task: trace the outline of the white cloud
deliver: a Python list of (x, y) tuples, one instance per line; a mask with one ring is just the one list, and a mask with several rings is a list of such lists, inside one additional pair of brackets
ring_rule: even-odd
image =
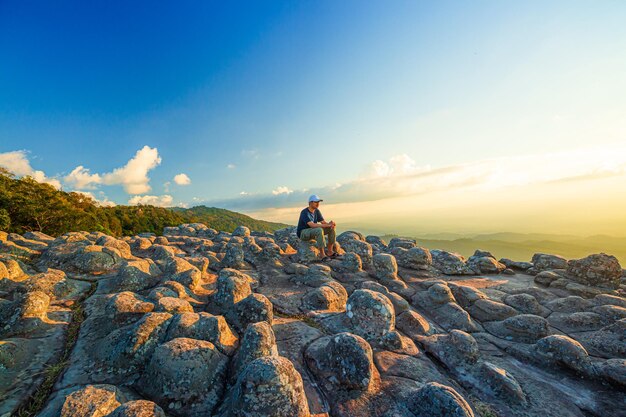
[(244, 156), (253, 159), (258, 159), (260, 158), (260, 154), (258, 150), (256, 149), (245, 149), (240, 153)]
[(149, 182), (148, 172), (161, 163), (161, 157), (159, 156), (157, 148), (151, 148), (147, 145), (135, 153), (137, 154), (124, 166), (116, 169), (111, 172), (102, 175), (102, 183), (108, 185), (122, 184), (127, 194), (141, 194), (149, 192), (151, 189)]
[(291, 190), (287, 187), (283, 186), (279, 186), (278, 188), (272, 191), (272, 194), (275, 195), (285, 194), (289, 194), (293, 192), (293, 190)]
[(142, 196), (134, 196), (128, 200), (128, 205), (136, 205), (140, 204), (145, 205), (150, 205), (162, 207), (167, 207), (171, 206), (174, 198), (170, 195), (154, 196), (156, 195), (144, 195)]
[(24, 150), (3, 153), (0, 153), (0, 166), (5, 168), (17, 176), (30, 176), (37, 181), (43, 183), (48, 183), (57, 189), (61, 189), (61, 183), (56, 179), (47, 177), (43, 171), (35, 170), (32, 168)]
[(175, 175), (173, 179), (176, 184), (181, 185), (187, 185), (191, 184), (191, 180), (190, 179), (186, 174), (182, 173)]
[(231, 163), (227, 165), (228, 170), (229, 169), (233, 169), (236, 168), (236, 165)]
[(368, 178), (375, 178), (406, 175), (414, 174), (422, 172), (428, 172), (431, 168), (429, 164), (423, 167), (418, 167), (413, 159), (406, 154), (400, 154), (391, 157), (388, 162), (380, 160), (376, 160), (370, 163), (363, 177)]
[(239, 194), (242, 196), (249, 195), (249, 193), (245, 191), (241, 191)]
[[(429, 166), (417, 166), (411, 158), (403, 154), (390, 158), (387, 162), (378, 160), (368, 165), (365, 174), (351, 181), (293, 191), (285, 187), (279, 187), (270, 193), (239, 196), (229, 199), (208, 201), (207, 204), (236, 210), (258, 210), (266, 208), (295, 207), (306, 203), (308, 194), (319, 194), (327, 204), (362, 202), (421, 195), (436, 194), (464, 190), (474, 195), (491, 195), (495, 192), (510, 192), (515, 187), (533, 187), (537, 185), (561, 182), (588, 181), (626, 175), (626, 143), (555, 152), (526, 155), (507, 156), (433, 168)], [(519, 188), (517, 192), (525, 192)]]
[(96, 205), (104, 207), (112, 207), (116, 206), (116, 203), (110, 200), (105, 196), (103, 192), (99, 193), (101, 197), (100, 199), (96, 197), (93, 193), (85, 191), (75, 190), (72, 191), (76, 193), (82, 194), (91, 198), (96, 202)]
[(90, 174), (90, 170), (85, 168), (81, 165), (75, 168), (71, 173), (64, 177), (64, 182), (78, 189), (96, 189), (97, 184), (101, 184), (102, 180), (99, 174)]
[(164, 192), (168, 193), (169, 192), (169, 188), (171, 184), (171, 183), (172, 182), (168, 181), (163, 184)]
[[(81, 165), (78, 166), (67, 175), (64, 179), (66, 183), (78, 189), (94, 189), (99, 185), (122, 185), (127, 193), (132, 194), (142, 194), (150, 191), (148, 172), (161, 163), (161, 157), (159, 156), (157, 148), (151, 148), (146, 145), (141, 149), (122, 167), (114, 169), (112, 172), (101, 174), (95, 173), (91, 175), (90, 170)], [(166, 192), (168, 183), (165, 183)]]

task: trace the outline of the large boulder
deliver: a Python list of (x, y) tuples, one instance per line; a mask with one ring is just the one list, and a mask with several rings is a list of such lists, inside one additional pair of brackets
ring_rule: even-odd
[(145, 371), (137, 386), (145, 395), (161, 404), (166, 404), (169, 412), (177, 416), (210, 416), (224, 393), (228, 361), (227, 356), (218, 351), (213, 344), (207, 341), (185, 338), (177, 338), (158, 346), (155, 350)]
[(235, 379), (246, 367), (250, 363), (256, 359), (267, 356), (278, 356), (278, 352), (274, 333), (272, 327), (266, 322), (257, 322), (249, 325), (246, 330), (242, 339), (240, 347), (236, 354), (232, 363), (230, 375)]
[(416, 246), (408, 248), (398, 246), (391, 248), (391, 252), (396, 258), (398, 265), (402, 267), (417, 270), (428, 270), (432, 264), (432, 256), (430, 251), (426, 248)]
[(570, 260), (567, 265), (567, 272), (573, 280), (585, 285), (594, 286), (606, 286), (612, 288), (619, 288), (622, 273), (622, 269), (616, 257), (602, 253), (598, 254), (593, 254), (581, 259), (574, 260)]
[(495, 259), (491, 253), (478, 250), (476, 250), (474, 254), (467, 260), (468, 267), (472, 268), (476, 273), (489, 274), (497, 274), (502, 272), (508, 267)]
[(307, 399), (305, 395), (302, 378), (288, 359), (278, 356), (267, 356), (252, 361), (239, 376), (233, 389), (230, 404), (230, 415), (234, 417), (282, 417), (286, 416), (295, 417), (310, 417)]
[(339, 283), (335, 281), (330, 281), (320, 286), (309, 291), (302, 298), (302, 311), (330, 311), (341, 312), (345, 310), (346, 304), (348, 297), (345, 288)]
[(330, 382), (336, 389), (364, 391), (368, 390), (372, 385), (377, 374), (373, 361), (372, 349), (366, 340), (356, 335), (349, 333), (339, 333), (334, 335), (321, 338), (310, 345), (305, 352), (305, 357), (310, 368), (320, 380)]
[(539, 272), (544, 270), (561, 269), (566, 269), (568, 264), (567, 260), (563, 257), (558, 255), (547, 254), (541, 253), (535, 253), (532, 258), (533, 270)]
[(440, 384), (436, 382), (431, 382), (426, 384), (416, 392), (409, 402), (409, 408), (413, 414), (417, 416), (440, 417), (474, 417), (473, 411), (465, 399), (456, 391), (451, 387)]
[(444, 274), (449, 275), (455, 275), (474, 274), (473, 269), (468, 266), (464, 257), (458, 254), (440, 250), (432, 250), (431, 253), (433, 266)]
[(168, 327), (166, 340), (171, 340), (181, 337), (185, 337), (212, 342), (223, 354), (232, 355), (238, 346), (238, 336), (233, 332), (223, 316), (215, 316), (205, 312), (198, 313), (188, 312), (173, 315), (172, 321)]
[(60, 417), (106, 417), (125, 401), (125, 397), (114, 385), (98, 384), (95, 385), (89, 385), (83, 388), (73, 392), (67, 396), (61, 410)]
[(145, 400), (136, 400), (124, 403), (114, 410), (114, 412), (107, 417), (166, 417), (164, 411), (158, 405), (153, 402)]
[(373, 291), (365, 289), (358, 289), (353, 292), (348, 299), (346, 306), (346, 318), (349, 325), (353, 332), (369, 341), (378, 341), (385, 333), (395, 330), (395, 310), (390, 300), (383, 294)]

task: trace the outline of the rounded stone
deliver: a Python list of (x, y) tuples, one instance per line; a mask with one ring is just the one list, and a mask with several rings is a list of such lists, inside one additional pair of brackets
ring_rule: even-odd
[(282, 417), (286, 416), (297, 417), (309, 417), (310, 415), (301, 376), (295, 369), (292, 363), (287, 358), (276, 356), (268, 357), (253, 360), (239, 376), (233, 390), (232, 405), (232, 416), (237, 417)]
[(395, 329), (395, 311), (391, 302), (387, 297), (380, 293), (365, 289), (359, 289), (354, 291), (348, 299), (346, 307), (346, 315), (349, 322), (354, 333), (365, 338), (367, 340), (372, 341)]
[(451, 387), (434, 382), (430, 382), (421, 387), (417, 392), (409, 401), (410, 409), (414, 414), (419, 416), (440, 417), (473, 417), (474, 415), (469, 405), (461, 395)]

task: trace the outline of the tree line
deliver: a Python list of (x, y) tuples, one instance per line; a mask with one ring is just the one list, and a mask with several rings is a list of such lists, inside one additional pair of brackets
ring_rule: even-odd
[(215, 229), (231, 232), (239, 225), (245, 225), (252, 230), (263, 231), (272, 231), (288, 226), (284, 224), (257, 220), (242, 214), (219, 208), (200, 206), (187, 209), (183, 208), (167, 208), (148, 205), (102, 207), (91, 197), (81, 193), (58, 190), (49, 184), (38, 182), (29, 176), (17, 178), (7, 170), (0, 167), (0, 231), (22, 234), (29, 231), (38, 231), (53, 236), (58, 236), (70, 231), (98, 231), (114, 236), (134, 235), (144, 232), (150, 232), (161, 235), (165, 226), (176, 226), (183, 223), (203, 223)]

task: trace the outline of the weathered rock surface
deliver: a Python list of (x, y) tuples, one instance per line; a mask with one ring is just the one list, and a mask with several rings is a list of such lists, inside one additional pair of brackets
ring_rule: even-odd
[[(552, 254), (536, 253), (530, 262), (496, 258), (489, 251), (477, 250), (468, 259), (448, 251), (422, 248), (417, 240), (397, 237), (389, 241), (348, 230), (337, 237), (338, 258), (320, 264), (313, 243), (299, 241), (292, 226), (272, 233), (252, 231), (242, 225), (229, 234), (195, 223), (165, 228), (161, 237), (151, 233), (117, 238), (98, 232), (72, 232), (55, 238), (40, 233), (0, 234), (0, 416), (17, 415), (44, 396), (40, 417), (75, 416), (142, 417), (215, 416), (222, 417), (303, 416), (375, 417), (468, 416), (582, 417), (624, 415), (626, 376), (626, 307), (624, 274), (616, 258), (602, 253), (571, 261)], [(36, 393), (54, 369), (49, 391)]]

